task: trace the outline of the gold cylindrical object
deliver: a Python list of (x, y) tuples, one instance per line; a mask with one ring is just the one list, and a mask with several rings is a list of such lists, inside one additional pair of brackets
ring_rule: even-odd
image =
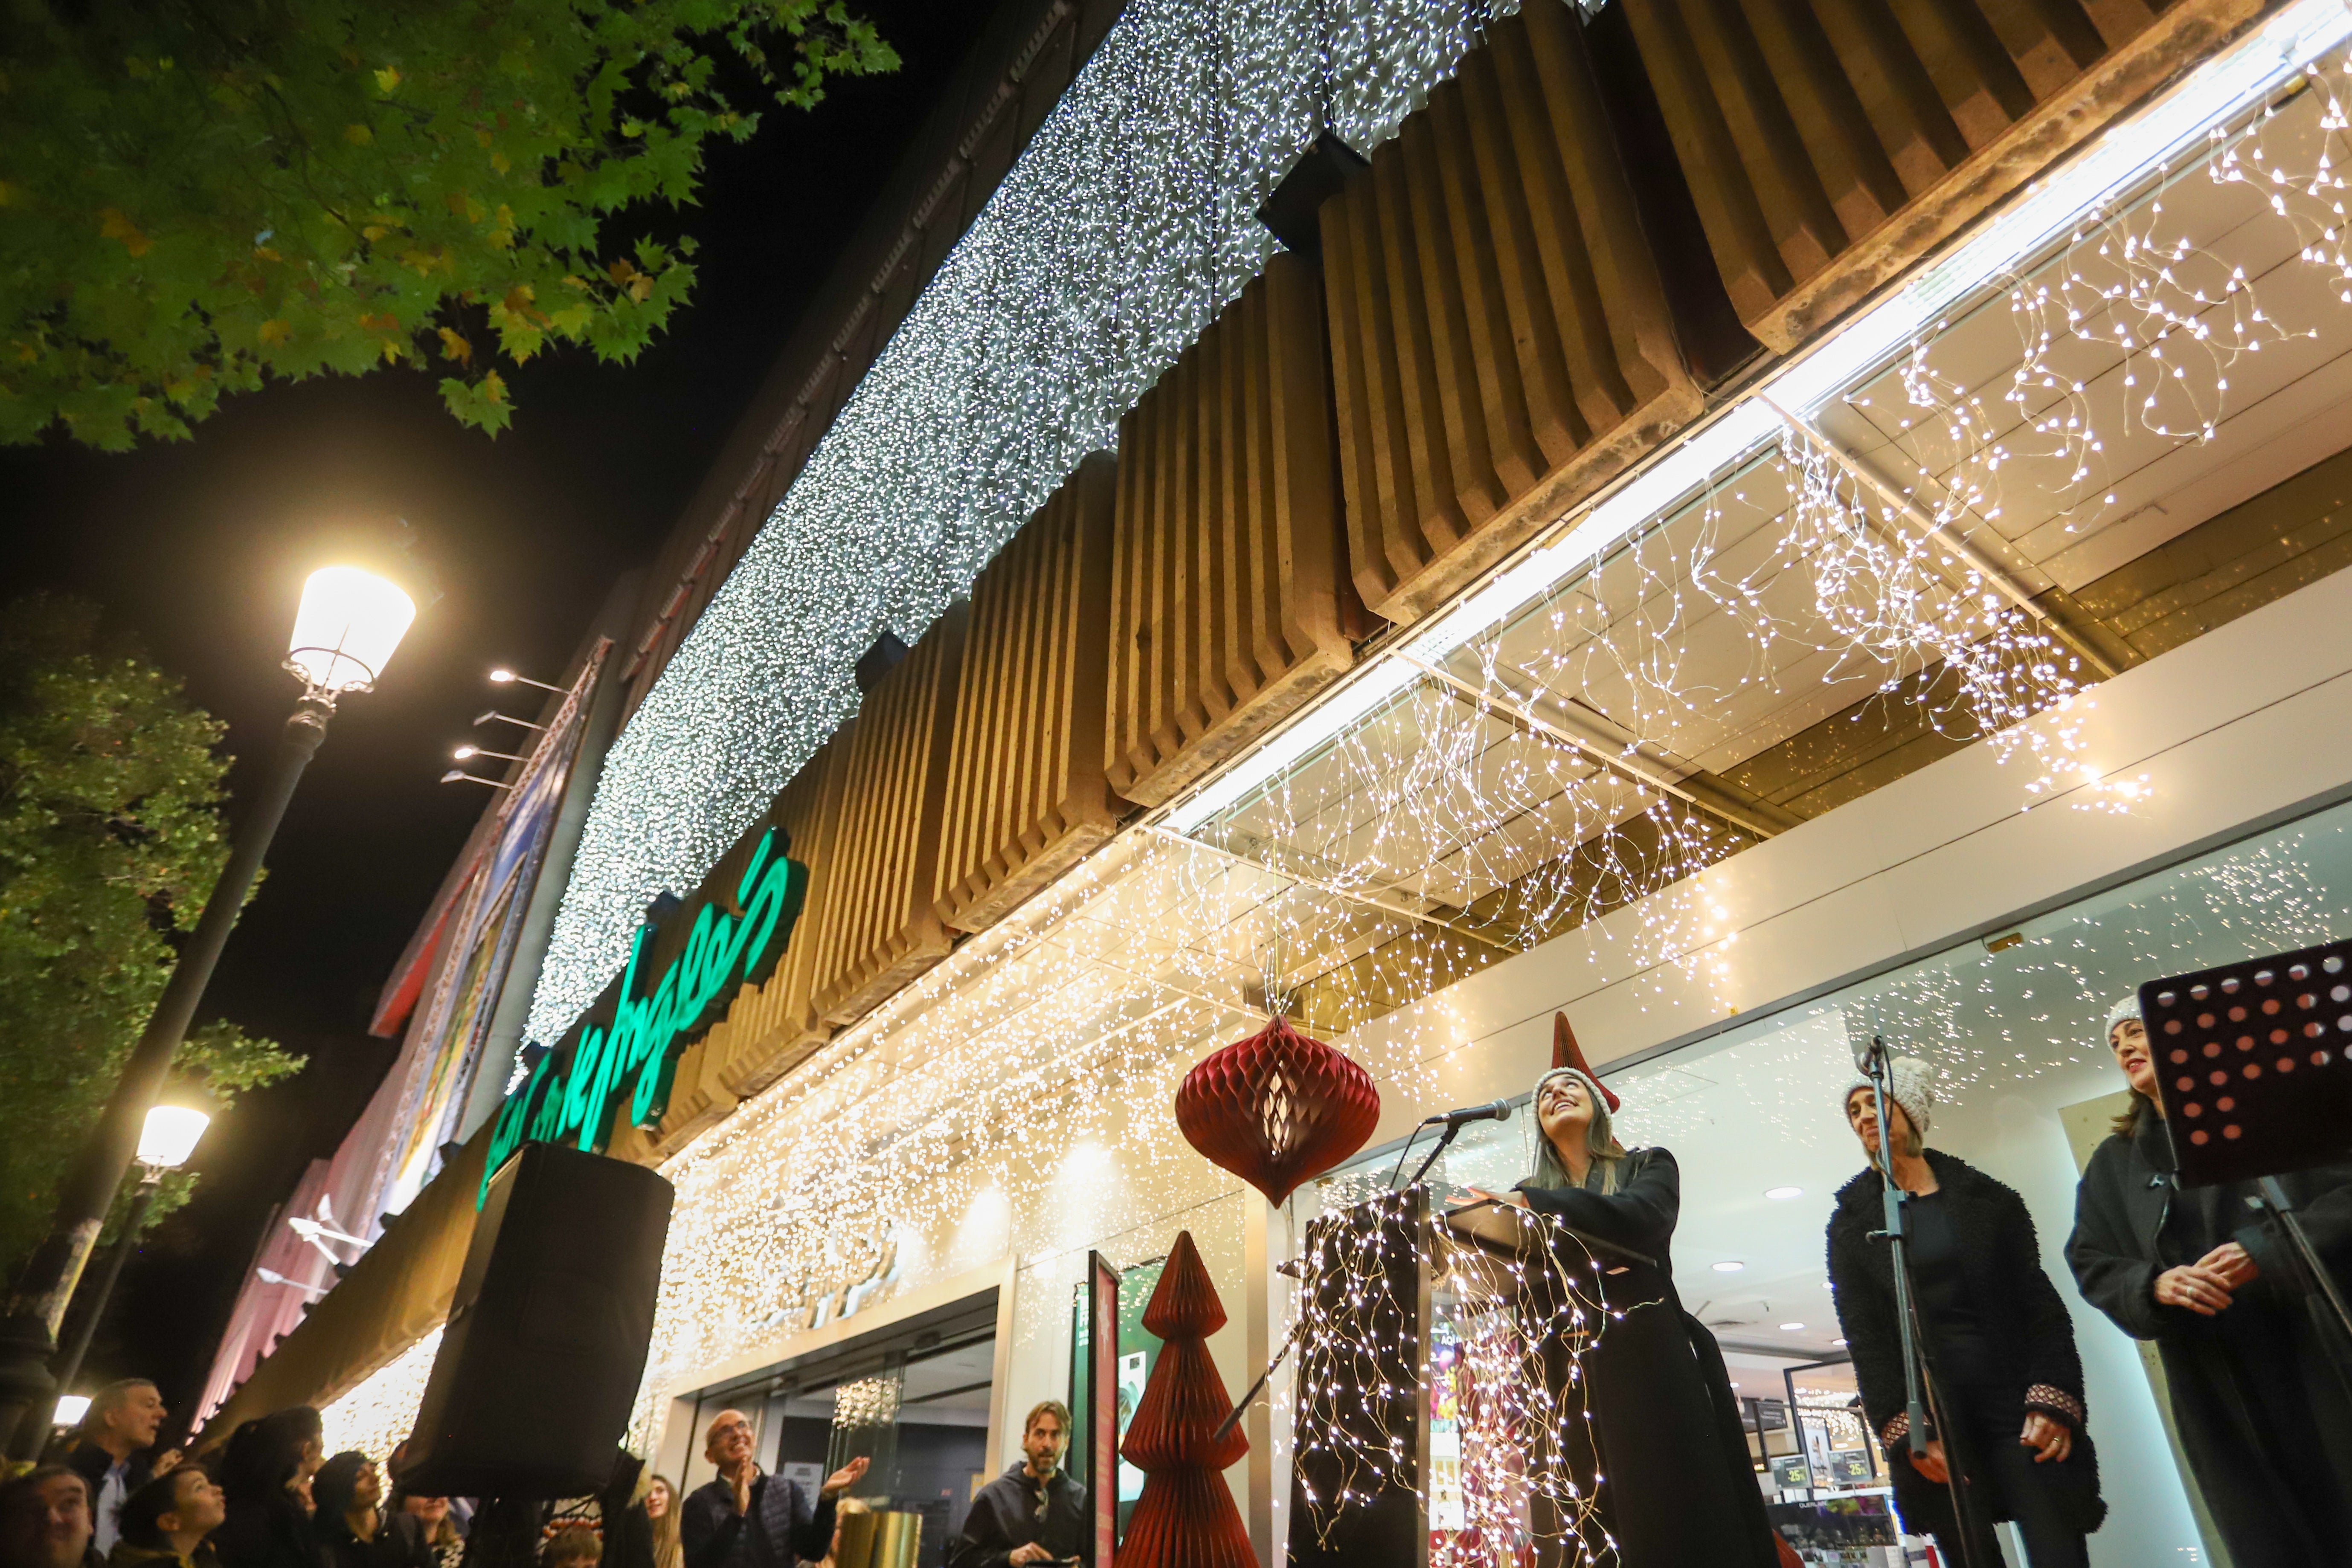
[(921, 1543), (922, 1516), (913, 1512), (887, 1511), (876, 1514), (871, 1555), (866, 1568), (916, 1568)]
[(861, 1508), (854, 1511), (844, 1510), (837, 1516), (837, 1545), (834, 1555), (836, 1568), (876, 1568), (875, 1548), (879, 1515)]

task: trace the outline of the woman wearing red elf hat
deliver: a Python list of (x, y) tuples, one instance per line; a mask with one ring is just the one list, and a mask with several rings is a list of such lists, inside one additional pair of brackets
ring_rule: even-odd
[(1554, 1065), (1535, 1086), (1534, 1107), (1542, 1134), (1534, 1172), (1504, 1199), (1558, 1218), (1573, 1229), (1645, 1256), (1646, 1263), (1602, 1254), (1602, 1287), (1611, 1319), (1585, 1360), (1601, 1475), (1601, 1505), (1622, 1568), (1773, 1568), (1780, 1563), (1725, 1364), (1713, 1335), (1682, 1307), (1673, 1284), (1669, 1249), (1679, 1210), (1679, 1176), (1674, 1157), (1664, 1148), (1624, 1149), (1612, 1130), (1619, 1099), (1591, 1074), (1563, 1014), (1556, 1016)]

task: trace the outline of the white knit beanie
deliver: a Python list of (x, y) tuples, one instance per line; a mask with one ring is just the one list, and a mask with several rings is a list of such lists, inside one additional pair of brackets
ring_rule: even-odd
[[(1890, 1097), (1904, 1110), (1914, 1129), (1924, 1135), (1928, 1129), (1936, 1099), (1932, 1068), (1924, 1060), (1899, 1055), (1887, 1060)], [(1844, 1090), (1840, 1107), (1848, 1105), (1856, 1091), (1876, 1088), (1870, 1077), (1858, 1073)]]
[(2103, 1041), (2112, 1045), (2116, 1030), (2121, 1022), (2128, 1020), (2145, 1020), (2136, 988), (2114, 1003), (2106, 1013), (2103, 1033)]

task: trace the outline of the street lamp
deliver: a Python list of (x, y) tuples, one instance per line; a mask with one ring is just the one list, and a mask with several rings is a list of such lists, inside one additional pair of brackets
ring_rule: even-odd
[(29, 1458), (44, 1434), (26, 1414), (48, 1408), (58, 1385), (47, 1368), (63, 1317), (121, 1181), (142, 1144), (142, 1128), (302, 772), (316, 753), (339, 696), (372, 689), (414, 619), (416, 608), (407, 594), (384, 578), (353, 566), (331, 566), (312, 573), (304, 585), (285, 667), (303, 682), (304, 691), (285, 727), (276, 763), (236, 836), (231, 854), (99, 1122), (66, 1174), (50, 1230), (15, 1281), (0, 1327), (0, 1439), (12, 1458)]
[(200, 1109), (159, 1103), (147, 1111), (134, 1156), (142, 1174), (118, 1239), (100, 1267), (78, 1295), (82, 1303), (80, 1319), (60, 1354), (55, 1375), (56, 1386), (68, 1389), (77, 1376), (98, 1322), (102, 1317), (125, 1262), (131, 1254), (164, 1174), (185, 1164), (209, 1124), (210, 1116)]

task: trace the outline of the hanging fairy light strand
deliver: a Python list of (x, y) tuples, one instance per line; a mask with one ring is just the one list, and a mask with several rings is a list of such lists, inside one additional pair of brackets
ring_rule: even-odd
[[(1594, 1260), (1554, 1218), (1517, 1209), (1499, 1210), (1521, 1233), (1508, 1250), (1471, 1240), (1426, 1213), (1427, 1189), (1366, 1192), (1361, 1181), (1339, 1180), (1323, 1194), (1327, 1213), (1308, 1228), (1293, 1312), (1299, 1323), (1295, 1461), (1299, 1496), (1319, 1545), (1329, 1551), (1391, 1491), (1412, 1492), (1432, 1534), (1432, 1563), (1466, 1568), (1541, 1560), (1595, 1565), (1614, 1560), (1602, 1504), (1604, 1482), (1590, 1437), (1583, 1359), (1615, 1316), (1601, 1303)], [(1424, 1326), (1418, 1307), (1425, 1280), (1430, 1315)]]
[[(1311, 753), (1188, 830), (1195, 840), (1289, 882), (1295, 902), (1355, 900), (1347, 918), (1286, 943), (1293, 990), (1344, 983), (1317, 1022), (1352, 1028), (1491, 961), (1648, 898), (1632, 965), (1685, 964), (1711, 931), (1703, 899), (1649, 898), (1757, 841), (1746, 824), (1672, 787), (1707, 759), (1790, 735), (1835, 716), (1990, 746), (1998, 759), (2021, 764), (2021, 806), (2062, 797), (2071, 809), (2128, 812), (2146, 798), (2146, 776), (2107, 776), (2087, 756), (2084, 725), (2097, 669), (2001, 560), (2015, 532), (2039, 528), (2062, 544), (2113, 521), (2120, 463), (2137, 474), (2167, 452), (2216, 441), (2247, 365), (2316, 340), (2339, 299), (2319, 301), (2294, 267), (2324, 267), (2352, 302), (2352, 246), (2345, 232), (2340, 55), (2306, 78), (2316, 101), (2288, 116), (2274, 104), (2143, 184), (2081, 214), (2051, 252), (1949, 308), (1833, 403), (1831, 432), (1772, 407), (1777, 436), (1625, 537)], [(2196, 183), (2262, 187), (2242, 214), (2175, 200)], [(2005, 315), (2014, 349), (2005, 369), (1987, 379), (1988, 340)], [(2248, 259), (2224, 262), (2198, 235), (2225, 233)], [(2280, 232), (2248, 235), (2263, 205)], [(1219, 864), (1205, 873), (1219, 883), (1247, 874)]]

